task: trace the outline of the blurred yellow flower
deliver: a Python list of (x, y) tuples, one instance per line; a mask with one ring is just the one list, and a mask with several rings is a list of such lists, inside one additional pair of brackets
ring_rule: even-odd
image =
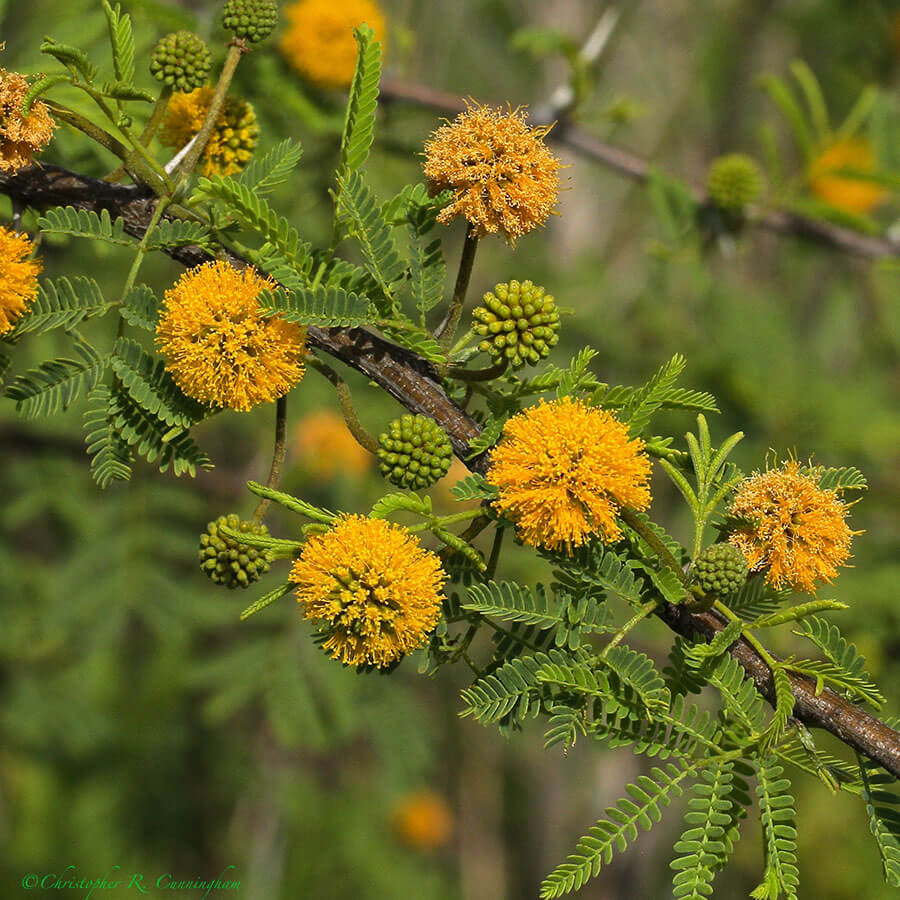
[(313, 621), (327, 637), (322, 648), (344, 664), (388, 666), (422, 645), (435, 627), (441, 615), (441, 590), (446, 577), (437, 554), (422, 547), (418, 539), (401, 526), (379, 519), (352, 515), (341, 518), (328, 532), (308, 538), (288, 577), (297, 585), (297, 597), (306, 619)]
[(836, 491), (821, 489), (812, 476), (801, 471), (798, 461), (790, 461), (781, 467), (752, 475), (739, 485), (730, 513), (755, 523), (733, 533), (728, 540), (743, 552), (751, 570), (766, 570), (766, 580), (776, 588), (789, 587), (796, 591), (814, 593), (818, 582), (830, 582), (837, 574), (837, 568), (849, 559), (853, 532), (845, 522), (849, 507), (838, 498)]
[(370, 0), (300, 0), (285, 9), (289, 24), (281, 38), (279, 46), (282, 54), (291, 66), (306, 79), (322, 88), (346, 88), (351, 84), (355, 68), (358, 46), (353, 35), (353, 29), (364, 23), (374, 30), (376, 40), (384, 45), (386, 33), (385, 19), (378, 5)]
[(349, 431), (342, 416), (330, 410), (324, 409), (306, 415), (295, 427), (293, 433), (293, 448), (306, 472), (316, 480), (331, 481), (335, 476), (362, 475), (370, 470), (374, 457), (355, 440)]
[(19, 234), (0, 226), (0, 335), (12, 330), (17, 319), (21, 317), (38, 293), (38, 276), (42, 269), (40, 260), (29, 258), (34, 246), (26, 234)]
[(553, 210), (558, 194), (560, 161), (545, 145), (543, 139), (549, 131), (548, 127), (534, 128), (527, 124), (527, 113), (519, 109), (504, 111), (471, 103), (454, 121), (438, 128), (426, 143), (424, 172), (434, 195), (448, 189), (453, 190), (453, 201), (436, 217), (440, 223), (448, 224), (457, 216), (462, 216), (473, 226), (477, 238), (500, 232), (511, 242), (544, 223)]
[(616, 516), (621, 505), (644, 510), (650, 503), (649, 479), (652, 467), (640, 439), (630, 439), (627, 427), (611, 413), (567, 397), (549, 403), (544, 401), (511, 418), (504, 426), (502, 438), (491, 454), (487, 480), (500, 489), (495, 506), (515, 522), (524, 543), (556, 550), (581, 545), (590, 535), (599, 534), (604, 541), (613, 542), (622, 536)]
[(157, 344), (175, 381), (184, 393), (205, 404), (245, 411), (284, 395), (304, 375), (305, 329), (278, 317), (264, 317), (259, 310), (258, 297), (261, 291), (275, 286), (250, 267), (241, 270), (223, 261), (207, 263), (185, 272), (173, 288), (166, 292), (164, 308), (157, 329)]
[(440, 794), (430, 790), (422, 790), (405, 796), (394, 810), (393, 819), (394, 829), (402, 841), (408, 846), (414, 849), (431, 852), (446, 844), (452, 836), (454, 821), (453, 814), (445, 800)]
[(876, 162), (870, 142), (862, 137), (853, 137), (836, 141), (826, 148), (811, 164), (808, 171), (808, 184), (810, 191), (820, 199), (837, 209), (852, 213), (865, 214), (872, 210), (886, 195), (885, 189), (875, 182), (855, 177), (851, 174), (839, 174), (845, 169), (866, 173), (875, 173)]
[(55, 124), (49, 113), (47, 106), (41, 101), (34, 102), (27, 117), (22, 116), (21, 107), (30, 87), (24, 76), (0, 68), (0, 171), (14, 172), (30, 164), (35, 153), (44, 149), (51, 140)]
[[(220, 175), (232, 175), (240, 172), (249, 160), (257, 146), (259, 134), (259, 128), (253, 108), (246, 101), (227, 95), (224, 105), (204, 151), (200, 158), (198, 171), (205, 176)], [(163, 144), (177, 151), (183, 148), (201, 129), (213, 97), (214, 89), (208, 86), (185, 93), (174, 93), (169, 102), (160, 135)]]

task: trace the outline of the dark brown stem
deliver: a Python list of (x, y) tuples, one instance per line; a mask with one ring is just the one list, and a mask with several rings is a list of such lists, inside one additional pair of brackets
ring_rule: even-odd
[[(414, 353), (391, 344), (363, 329), (307, 327), (308, 343), (364, 374), (413, 413), (421, 413), (435, 420), (448, 433), (457, 456), (474, 472), (484, 473), (487, 467), (486, 453), (469, 459), (468, 445), (481, 433), (481, 426), (447, 396), (432, 365)], [(145, 233), (156, 205), (156, 197), (136, 188), (110, 184), (52, 166), (31, 166), (13, 175), (0, 172), (0, 192), (39, 210), (58, 205), (70, 205), (99, 212), (106, 208), (112, 217), (122, 216), (127, 232), (139, 238)], [(824, 729), (864, 756), (878, 763), (894, 776), (900, 778), (900, 734), (859, 707), (827, 689), (818, 694), (813, 679), (790, 673), (796, 702), (794, 716), (808, 726)], [(725, 626), (715, 612), (692, 612), (683, 605), (661, 604), (656, 613), (677, 633), (689, 639), (710, 639)], [(744, 640), (737, 641), (731, 652), (765, 697), (775, 700), (771, 671), (765, 660)], [(209, 253), (196, 246), (173, 248), (166, 252), (186, 266), (194, 266), (211, 260)], [(248, 265), (242, 258), (225, 253), (234, 265)], [(470, 529), (484, 520), (476, 519)]]
[[(276, 405), (276, 413), (275, 436), (272, 461), (268, 478), (266, 482), (266, 487), (276, 489), (279, 483), (286, 450), (287, 396), (277, 398)], [(270, 503), (269, 498), (261, 498), (256, 507), (253, 514), (253, 520), (257, 522), (261, 521)]]

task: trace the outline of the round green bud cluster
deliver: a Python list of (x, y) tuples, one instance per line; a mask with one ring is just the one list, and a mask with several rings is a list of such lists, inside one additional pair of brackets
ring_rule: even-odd
[(268, 535), (266, 525), (252, 521), (243, 521), (235, 514), (221, 516), (208, 524), (207, 530), (201, 535), (199, 554), (202, 569), (214, 583), (233, 588), (240, 586), (246, 588), (267, 572), (270, 564), (267, 552), (248, 546), (223, 535), (219, 527), (223, 525), (235, 531), (255, 535)]
[(473, 332), (484, 339), (479, 344), (480, 350), (491, 354), (496, 365), (505, 360), (514, 368), (520, 368), (526, 364), (535, 364), (548, 355), (552, 347), (558, 342), (559, 314), (554, 298), (546, 293), (543, 287), (536, 286), (530, 281), (519, 282), (514, 280), (507, 283), (496, 285), (493, 291), (484, 295), (482, 305), (473, 310)]
[(228, 0), (224, 8), (222, 23), (224, 28), (232, 32), (236, 37), (245, 39), (254, 43), (261, 41), (272, 32), (278, 22), (278, 9), (276, 0)]
[(699, 554), (693, 565), (693, 579), (705, 593), (724, 598), (738, 591), (745, 584), (748, 574), (748, 565), (746, 559), (740, 549), (730, 543), (719, 543), (708, 547)]
[(422, 415), (407, 414), (391, 422), (386, 433), (382, 433), (378, 438), (379, 448), (377, 452), (381, 474), (398, 487), (420, 490), (431, 486), (447, 473), (452, 459), (452, 446), (446, 433), (437, 423)]
[(206, 84), (211, 68), (211, 54), (209, 48), (200, 37), (190, 31), (183, 30), (166, 35), (159, 41), (151, 55), (150, 72), (157, 80), (181, 93), (188, 93)]
[(731, 154), (720, 157), (713, 162), (709, 170), (706, 183), (707, 191), (714, 204), (721, 209), (731, 212), (739, 212), (757, 199), (763, 190), (764, 180), (760, 168), (752, 158), (743, 154)]

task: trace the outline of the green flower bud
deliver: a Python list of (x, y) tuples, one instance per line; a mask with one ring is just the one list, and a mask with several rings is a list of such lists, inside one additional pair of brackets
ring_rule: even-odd
[(253, 43), (261, 41), (272, 32), (278, 22), (278, 8), (276, 0), (227, 0), (224, 8), (222, 22), (224, 28), (233, 33), (236, 37), (245, 39)]
[(741, 154), (731, 154), (717, 158), (709, 169), (706, 183), (708, 194), (715, 205), (728, 212), (739, 212), (758, 198), (764, 188), (764, 179), (760, 168), (751, 157)]
[(734, 545), (727, 543), (719, 543), (708, 547), (699, 554), (692, 567), (692, 580), (707, 594), (711, 594), (716, 598), (723, 599), (738, 591), (745, 584), (748, 574), (748, 564), (742, 552)]
[(513, 280), (506, 284), (500, 284), (484, 295), (482, 305), (473, 310), (473, 332), (482, 339), (478, 344), (479, 350), (490, 353), (495, 364), (505, 361), (516, 370), (527, 364), (534, 365), (549, 354), (549, 350), (558, 341), (559, 313), (553, 297), (546, 294), (544, 289), (527, 280), (520, 282)]
[(201, 568), (213, 582), (231, 588), (239, 586), (246, 588), (268, 571), (270, 562), (267, 551), (250, 547), (223, 535), (219, 526), (224, 525), (233, 530), (255, 535), (267, 535), (268, 531), (265, 525), (251, 521), (243, 521), (235, 514), (221, 516), (208, 524), (207, 530), (201, 535), (199, 553)]
[(201, 38), (190, 31), (183, 30), (164, 36), (157, 44), (151, 55), (150, 72), (157, 80), (181, 93), (187, 93), (205, 85), (208, 79), (211, 67), (211, 54), (209, 48)]
[(435, 422), (424, 416), (407, 414), (391, 422), (386, 432), (378, 436), (379, 449), (377, 453), (381, 474), (399, 487), (420, 490), (431, 486), (446, 474), (452, 460), (452, 447), (445, 431)]

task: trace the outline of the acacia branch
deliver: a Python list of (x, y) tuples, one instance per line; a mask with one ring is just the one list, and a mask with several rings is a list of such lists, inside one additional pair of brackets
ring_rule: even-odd
[[(854, 230), (786, 210), (752, 208), (748, 208), (747, 225), (775, 233), (795, 237), (866, 259), (877, 259), (900, 256), (900, 242), (881, 237), (864, 234)], [(548, 140), (554, 141), (630, 180), (643, 184), (649, 179), (650, 165), (646, 159), (628, 150), (602, 140), (585, 132), (563, 116), (548, 134)], [(400, 103), (417, 106), (453, 117), (466, 108), (465, 101), (454, 95), (422, 85), (386, 78), (381, 83), (381, 100), (383, 104)], [(710, 203), (706, 190), (692, 185), (691, 192), (698, 206)], [(554, 124), (535, 116), (535, 125)]]
[[(479, 424), (449, 398), (431, 364), (410, 351), (394, 345), (363, 328), (344, 329), (307, 326), (308, 343), (366, 375), (410, 411), (431, 417), (447, 431), (455, 452), (473, 472), (485, 473), (487, 460), (485, 455), (466, 460), (468, 445), (482, 432)], [(0, 192), (8, 195), (16, 202), (41, 210), (61, 204), (100, 213), (105, 208), (113, 219), (121, 215), (127, 232), (140, 239), (146, 230), (155, 210), (156, 198), (136, 188), (111, 184), (52, 166), (31, 166), (14, 175), (0, 173)], [(880, 764), (895, 777), (900, 778), (900, 734), (829, 688), (818, 693), (813, 679), (790, 672), (795, 699), (794, 717), (808, 726), (824, 729), (864, 756)], [(656, 613), (674, 632), (689, 639), (709, 639), (725, 627), (714, 612), (692, 613), (683, 606), (661, 604)], [(730, 651), (767, 699), (774, 704), (774, 687), (769, 666), (747, 642), (740, 638)], [(213, 258), (198, 246), (169, 249), (168, 254), (186, 266), (198, 265)], [(246, 260), (231, 254), (231, 261), (238, 265), (247, 265)]]

